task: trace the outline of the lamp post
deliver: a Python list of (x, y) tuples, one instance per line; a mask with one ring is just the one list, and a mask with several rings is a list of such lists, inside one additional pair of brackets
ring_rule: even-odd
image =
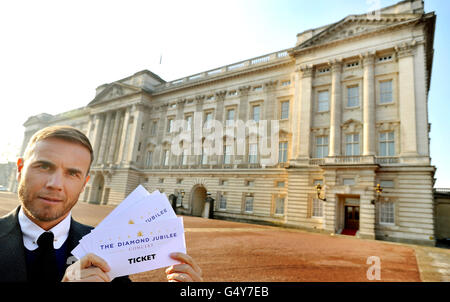
[(378, 202), (383, 190), (383, 189), (380, 184), (377, 184), (375, 188), (376, 197), (377, 198), (371, 201), (371, 202), (374, 206), (376, 201), (377, 202)]
[(181, 207), (183, 207), (183, 202), (185, 194), (185, 191), (183, 190), (180, 191), (181, 195)]
[(322, 185), (319, 183), (315, 186), (317, 193), (317, 197), (319, 200), (326, 201), (325, 194), (322, 199), (320, 196), (320, 194), (322, 189)]

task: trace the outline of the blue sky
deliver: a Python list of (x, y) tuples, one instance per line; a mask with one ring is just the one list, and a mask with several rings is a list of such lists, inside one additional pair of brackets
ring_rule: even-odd
[[(24, 129), (22, 125), (28, 117), (44, 112), (54, 114), (85, 106), (94, 98), (96, 87), (123, 78), (143, 69), (148, 69), (169, 81), (218, 67), (295, 46), (297, 32), (336, 22), (351, 14), (360, 14), (374, 9), (379, 4), (382, 8), (399, 2), (390, 0), (236, 0), (220, 1), (192, 0), (188, 1), (100, 0), (93, 1), (16, 0), (0, 2), (0, 25), (2, 29), (0, 55), (1, 110), (0, 115), (0, 162), (14, 160), (21, 143)], [(450, 110), (444, 90), (448, 84), (450, 38), (447, 32), (450, 27), (450, 0), (425, 0), (425, 12), (434, 11), (437, 15), (435, 39), (435, 53), (429, 101), (429, 120), (431, 124), (431, 150), (432, 164), (437, 167), (436, 186), (450, 188), (450, 162), (447, 157), (450, 147), (448, 136)], [(158, 63), (162, 54), (162, 64)]]

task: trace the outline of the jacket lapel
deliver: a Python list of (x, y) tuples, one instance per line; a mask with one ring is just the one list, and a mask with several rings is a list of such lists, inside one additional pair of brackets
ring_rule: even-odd
[(25, 255), (25, 251), (21, 229), (18, 220), (18, 213), (21, 207), (19, 206), (0, 220), (0, 281), (27, 281), (27, 273)]

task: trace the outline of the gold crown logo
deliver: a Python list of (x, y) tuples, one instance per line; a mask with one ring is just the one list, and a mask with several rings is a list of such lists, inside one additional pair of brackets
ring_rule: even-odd
[(129, 224), (134, 224), (134, 221), (130, 219), (128, 223)]
[(138, 238), (139, 237), (143, 236), (142, 232), (140, 230), (137, 234)]

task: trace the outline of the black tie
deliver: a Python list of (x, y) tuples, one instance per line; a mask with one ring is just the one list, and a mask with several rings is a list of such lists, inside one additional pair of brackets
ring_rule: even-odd
[(30, 281), (49, 282), (58, 281), (58, 272), (56, 256), (53, 244), (54, 238), (54, 234), (51, 232), (44, 232), (37, 241), (38, 247), (36, 251), (36, 255), (31, 268), (30, 277)]

